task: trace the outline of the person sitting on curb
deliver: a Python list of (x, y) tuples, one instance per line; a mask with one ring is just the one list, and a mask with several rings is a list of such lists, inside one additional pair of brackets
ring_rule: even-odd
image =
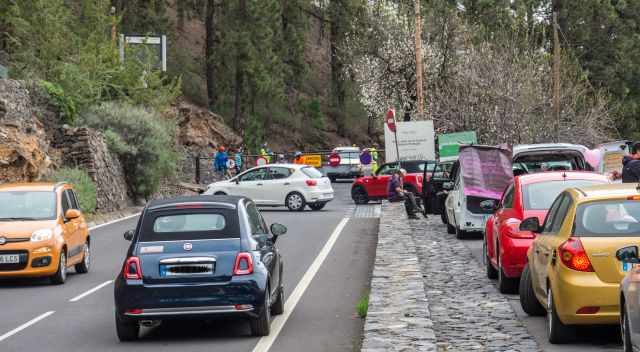
[(391, 202), (395, 202), (404, 201), (405, 205), (406, 212), (409, 219), (419, 219), (416, 213), (421, 210), (416, 202), (415, 196), (411, 191), (404, 190), (403, 185), (403, 179), (407, 172), (403, 169), (399, 169), (393, 174), (388, 187), (388, 200)]

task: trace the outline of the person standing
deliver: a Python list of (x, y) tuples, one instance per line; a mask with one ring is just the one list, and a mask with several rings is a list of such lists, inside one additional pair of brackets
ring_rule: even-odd
[(612, 174), (612, 178), (615, 180), (621, 179), (623, 183), (640, 183), (640, 142), (634, 142), (630, 147), (630, 155), (624, 156), (622, 162), (623, 166), (622, 173), (615, 171)]
[(395, 202), (404, 201), (405, 208), (407, 215), (409, 219), (420, 219), (416, 214), (420, 209), (416, 202), (415, 196), (411, 191), (404, 190), (403, 185), (403, 179), (406, 174), (406, 170), (402, 169), (398, 169), (392, 176), (389, 182), (388, 189), (388, 200), (391, 202)]
[(236, 174), (239, 174), (241, 172), (243, 163), (243, 149), (242, 147), (238, 147), (236, 150), (235, 157), (234, 155), (235, 168)]
[(224, 146), (220, 146), (216, 154), (215, 153), (214, 162), (215, 170), (219, 173), (220, 177), (224, 179), (227, 176), (228, 170), (227, 164), (228, 160), (228, 155), (226, 151)]
[(371, 169), (373, 174), (375, 174), (378, 168), (378, 152), (375, 144), (371, 149), (370, 147), (371, 163)]

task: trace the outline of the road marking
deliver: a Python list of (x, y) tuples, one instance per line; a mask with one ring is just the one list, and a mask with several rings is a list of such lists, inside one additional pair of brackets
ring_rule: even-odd
[(89, 228), (89, 230), (93, 230), (106, 226), (119, 222), (133, 218), (138, 216), (142, 213), (140, 212), (127, 216), (114, 220), (98, 225), (94, 226)]
[(321, 266), (329, 254), (336, 241), (349, 220), (349, 218), (344, 218), (336, 227), (328, 240), (313, 262), (295, 288), (290, 297), (286, 300), (283, 314), (277, 317), (272, 320), (270, 335), (261, 338), (253, 350), (253, 352), (267, 352), (271, 347), (304, 293), (319, 270)]
[(93, 293), (110, 284), (114, 281), (113, 280), (109, 280), (105, 282), (104, 282), (93, 288), (69, 300), (69, 302), (76, 302)]
[(27, 328), (35, 324), (51, 315), (55, 313), (55, 311), (49, 311), (31, 320), (12, 330), (4, 334), (5, 335), (0, 336), (0, 342), (1, 342)]

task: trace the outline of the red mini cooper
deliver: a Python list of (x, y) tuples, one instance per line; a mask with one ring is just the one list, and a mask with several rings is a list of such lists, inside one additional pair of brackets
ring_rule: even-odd
[[(373, 176), (366, 176), (357, 178), (352, 185), (351, 194), (352, 198), (356, 204), (365, 204), (372, 200), (386, 199), (388, 195), (388, 183), (392, 175), (398, 168), (398, 162), (390, 162), (382, 165), (378, 168)], [(417, 195), (421, 195), (422, 191), (423, 179), (426, 167), (427, 175), (430, 175), (436, 165), (434, 161), (416, 160), (410, 161), (401, 161), (400, 166), (408, 172), (403, 181), (405, 190), (410, 191)]]
[(567, 188), (578, 187), (609, 183), (609, 179), (604, 175), (588, 172), (563, 171), (565, 172), (550, 172), (522, 175), (514, 178), (514, 183), (507, 187), (500, 202), (496, 207), (493, 215), (488, 218), (485, 227), (483, 249), (486, 266), (487, 276), (492, 279), (498, 279), (498, 286), (501, 293), (512, 293), (517, 290), (518, 280), (526, 263), (526, 252), (536, 236), (530, 231), (522, 231), (518, 228), (522, 220), (531, 217), (538, 217), (540, 222), (543, 223), (549, 208), (557, 196)]

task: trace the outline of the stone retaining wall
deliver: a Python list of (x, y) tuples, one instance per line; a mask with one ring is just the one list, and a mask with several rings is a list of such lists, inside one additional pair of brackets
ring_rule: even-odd
[(384, 202), (379, 228), (378, 242), (369, 298), (369, 307), (364, 330), (364, 339), (361, 350), (369, 352), (396, 351), (436, 351), (436, 340), (424, 288), (422, 275), (414, 241), (411, 235), (411, 229), (404, 213), (404, 204)]

